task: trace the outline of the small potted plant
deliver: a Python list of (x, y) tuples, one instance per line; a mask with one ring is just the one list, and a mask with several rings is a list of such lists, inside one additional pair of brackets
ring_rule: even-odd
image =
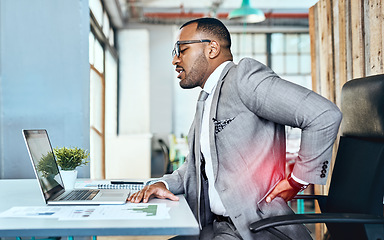
[(82, 165), (85, 165), (89, 163), (88, 159), (89, 155), (88, 151), (77, 147), (71, 148), (61, 147), (63, 148), (54, 148), (54, 152), (56, 156), (57, 162), (60, 168), (60, 172), (63, 179), (64, 185), (66, 189), (70, 189), (74, 188), (75, 183), (77, 176), (77, 172), (76, 168)]

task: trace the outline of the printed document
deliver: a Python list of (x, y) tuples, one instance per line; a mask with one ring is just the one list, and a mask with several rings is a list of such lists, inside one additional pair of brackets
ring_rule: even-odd
[(14, 207), (0, 214), (1, 218), (19, 217), (28, 218), (55, 218), (59, 220), (104, 220), (108, 219), (113, 220), (135, 220), (166, 219), (170, 218), (169, 213), (169, 209), (167, 208), (165, 203), (158, 203), (154, 204), (150, 203), (128, 203), (123, 205), (110, 205), (88, 206), (62, 206), (24, 207)]

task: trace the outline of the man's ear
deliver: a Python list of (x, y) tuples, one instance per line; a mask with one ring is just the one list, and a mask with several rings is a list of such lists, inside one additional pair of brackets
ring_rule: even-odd
[(217, 41), (213, 40), (209, 43), (209, 52), (208, 54), (209, 58), (213, 59), (217, 57), (220, 53), (220, 45)]

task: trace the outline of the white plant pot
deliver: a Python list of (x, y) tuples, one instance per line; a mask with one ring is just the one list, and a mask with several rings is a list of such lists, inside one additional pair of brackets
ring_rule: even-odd
[(75, 185), (77, 177), (77, 170), (60, 170), (60, 173), (64, 184), (65, 190), (72, 189), (76, 186)]

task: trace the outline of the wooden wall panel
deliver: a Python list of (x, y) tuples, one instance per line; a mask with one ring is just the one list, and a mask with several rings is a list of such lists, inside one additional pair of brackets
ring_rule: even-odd
[[(317, 52), (318, 46), (317, 46), (319, 42), (314, 40), (318, 38), (317, 35), (318, 33), (317, 28), (318, 30), (317, 22), (319, 22), (314, 20), (317, 19), (317, 4), (309, 9), (309, 25), (310, 31), (309, 29), (310, 40), (311, 38), (310, 44), (311, 52)], [(318, 54), (311, 54), (311, 70), (312, 84), (312, 88), (314, 91), (319, 93), (318, 85), (316, 80), (319, 73), (318, 74), (319, 69), (317, 63), (320, 61), (316, 58), (318, 58)]]
[[(363, 0), (363, 18), (365, 21), (363, 20), (363, 25), (364, 23), (363, 29), (364, 27), (364, 32), (370, 32), (370, 22), (371, 22), (369, 17), (370, 9), (370, 2), (374, 2), (370, 0)], [(364, 34), (364, 43), (365, 45), (363, 49), (364, 50), (365, 58), (366, 60), (367, 58), (368, 62), (364, 61), (365, 67), (365, 75), (369, 75), (370, 69), (369, 65), (370, 53), (370, 38), (371, 38), (370, 34)]]
[(364, 26), (364, 9), (363, 0), (351, 0), (351, 26), (350, 31), (351, 29), (352, 43), (352, 68), (353, 66), (352, 73), (353, 73), (352, 77), (355, 78), (365, 77), (365, 38), (364, 33), (365, 35)]
[(369, 56), (367, 56), (369, 62), (367, 65), (367, 75), (377, 74), (383, 72), (382, 49), (383, 51), (382, 38), (382, 33), (383, 29), (382, 26), (383, 22), (382, 11), (381, 0), (371, 0), (368, 6), (368, 11), (366, 11), (366, 16), (369, 27), (369, 34), (365, 34), (369, 36), (369, 44), (367, 48)]
[(349, 16), (345, 10), (349, 1), (347, 0), (340, 0), (337, 2), (338, 6), (338, 11), (339, 11), (337, 20), (338, 22), (338, 34), (336, 31), (334, 34), (339, 36), (338, 40), (334, 41), (339, 45), (337, 54), (338, 56), (338, 69), (335, 70), (339, 73), (335, 77), (336, 84), (335, 88), (336, 100), (336, 104), (340, 106), (341, 99), (339, 94), (338, 94), (341, 90), (342, 85), (346, 82), (348, 77), (347, 72), (348, 67), (347, 62), (348, 57), (347, 55), (348, 45), (349, 39), (347, 35), (347, 17)]
[(319, 62), (317, 64), (319, 67), (319, 73), (322, 77), (321, 79), (317, 79), (317, 89), (319, 93), (326, 92), (323, 90), (324, 84), (324, 80), (327, 76), (326, 69), (326, 62), (327, 64), (326, 57), (327, 48), (326, 41), (327, 40), (326, 36), (328, 33), (327, 28), (325, 27), (327, 23), (326, 22), (325, 17), (326, 19), (326, 14), (325, 1), (323, 1), (318, 3), (317, 12), (318, 17), (319, 21), (317, 23), (317, 36), (319, 37), (318, 42), (318, 48), (317, 50), (319, 58)]
[(331, 54), (330, 58), (333, 59), (334, 69), (334, 83), (331, 89), (333, 96), (332, 100), (337, 103), (338, 101), (336, 93), (337, 92), (339, 88), (340, 74), (340, 63), (341, 65), (340, 56), (340, 47), (344, 47), (343, 46), (340, 42), (341, 41), (334, 41), (333, 37), (340, 33), (340, 25), (339, 21), (340, 17), (339, 15), (342, 14), (339, 10), (339, 5), (338, 1), (333, 0), (332, 3), (332, 10), (331, 14), (333, 15), (333, 20), (331, 24), (333, 25), (332, 38), (333, 48), (333, 57)]
[[(309, 30), (311, 42), (311, 50), (312, 82), (313, 90), (334, 102), (340, 107), (341, 102), (341, 90), (343, 85), (351, 79), (384, 73), (384, 59), (383, 55), (384, 47), (384, 0), (319, 0), (318, 3), (309, 9)], [(329, 181), (326, 186), (315, 186), (315, 194), (327, 194), (329, 186)], [(316, 239), (321, 239), (326, 228), (322, 225), (316, 227)], [(334, 155), (332, 161), (332, 167), (335, 159), (338, 141), (335, 142)], [(330, 180), (332, 174), (330, 171), (329, 180)]]
[[(351, 18), (351, 4), (350, 0), (347, 0), (345, 6), (344, 4), (345, 9), (340, 9), (340, 11), (345, 11), (346, 15), (346, 45), (347, 57), (346, 61), (347, 67), (347, 81), (351, 79), (352, 79), (352, 71), (353, 67), (352, 54), (352, 35), (350, 30), (351, 28), (351, 24), (352, 24), (350, 20)], [(340, 42), (340, 37), (339, 40)]]
[(319, 64), (321, 77), (318, 82), (319, 86), (319, 91), (326, 97), (331, 100), (334, 100), (334, 93), (333, 89), (334, 79), (334, 73), (333, 44), (333, 25), (332, 4), (332, 0), (326, 0), (319, 2), (318, 12), (318, 16), (321, 21), (318, 21), (318, 36), (320, 36), (319, 53), (320, 60)]
[[(381, 38), (382, 42), (381, 54), (382, 58), (381, 61), (382, 59), (383, 73), (384, 71), (384, 52), (383, 54), (384, 48), (384, 26), (382, 26)], [(384, 0), (382, 0), (381, 3), (381, 23), (384, 23)]]

